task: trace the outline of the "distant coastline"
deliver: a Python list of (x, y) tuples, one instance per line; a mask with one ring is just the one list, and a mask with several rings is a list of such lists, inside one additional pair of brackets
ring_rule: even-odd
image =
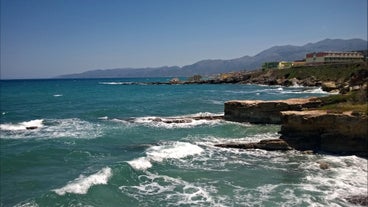
[(307, 53), (322, 51), (356, 51), (367, 50), (368, 41), (360, 39), (350, 39), (346, 40), (338, 39), (327, 39), (314, 43), (309, 43), (302, 46), (294, 46), (290, 45), (280, 46), (275, 46), (265, 50), (253, 56), (243, 56), (243, 57), (226, 60), (217, 59), (215, 60), (202, 60), (192, 64), (181, 67), (177, 66), (150, 67), (140, 68), (126, 68), (104, 69), (90, 70), (85, 72), (72, 74), (61, 75), (53, 78), (67, 79), (83, 78), (134, 78), (157, 77), (189, 77), (197, 74), (203, 76), (210, 76), (222, 73), (228, 73), (232, 71), (249, 71), (261, 68), (261, 67), (264, 62), (277, 61), (290, 61), (303, 59)]

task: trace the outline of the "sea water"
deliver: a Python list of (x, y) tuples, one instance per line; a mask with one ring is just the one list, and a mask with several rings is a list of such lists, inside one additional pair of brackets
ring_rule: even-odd
[[(260, 125), (230, 122), (222, 120), (204, 120), (197, 117), (223, 115), (224, 102), (233, 99), (269, 100), (328, 95), (319, 88), (268, 86), (232, 84), (208, 85), (151, 85), (146, 82), (166, 81), (170, 79), (92, 79), (90, 80), (17, 80), (1, 81), (0, 165), (1, 179), (0, 197), (2, 206), (353, 206), (345, 199), (350, 195), (367, 195), (367, 160), (356, 156), (308, 155), (295, 151), (282, 152), (276, 151), (229, 149), (214, 147), (217, 143), (244, 141), (255, 142), (262, 139), (279, 138), (280, 125)], [(319, 169), (319, 161), (327, 162), (331, 168), (325, 170)], [(164, 122), (159, 120), (172, 119), (185, 118), (185, 122)]]

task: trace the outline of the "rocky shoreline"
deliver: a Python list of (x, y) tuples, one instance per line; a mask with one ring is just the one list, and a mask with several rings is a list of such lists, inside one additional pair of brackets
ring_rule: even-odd
[(307, 99), (295, 99), (271, 101), (229, 101), (225, 103), (225, 120), (240, 122), (247, 122), (261, 124), (281, 124), (280, 139), (276, 140), (263, 140), (258, 143), (227, 143), (215, 145), (219, 147), (250, 149), (281, 150), (289, 150), (291, 149), (303, 151), (324, 152), (345, 155), (355, 155), (368, 157), (368, 120), (366, 114), (356, 113), (351, 111), (340, 113), (329, 112), (325, 110), (310, 110), (320, 107), (322, 103), (318, 98), (309, 98)]
[(287, 111), (281, 112), (282, 116), (281, 135), (280, 139), (282, 139), (290, 145), (294, 149), (303, 151), (308, 150), (319, 151), (344, 155), (356, 155), (366, 157), (368, 157), (368, 120), (366, 115), (356, 114), (352, 112), (336, 113), (330, 113), (324, 110), (313, 110), (311, 111)]
[(225, 119), (229, 121), (242, 122), (248, 122), (258, 124), (281, 124), (282, 117), (281, 111), (300, 111), (307, 108), (315, 108), (321, 106), (321, 100), (317, 98), (309, 98), (305, 99), (298, 99), (278, 100), (272, 101), (250, 100), (234, 100), (225, 102), (224, 107)]
[[(293, 99), (277, 101), (230, 101), (225, 103), (225, 112), (224, 119), (227, 120), (241, 122), (248, 122), (262, 124), (281, 124), (280, 139), (267, 139), (254, 143), (235, 142), (216, 144), (215, 147), (243, 149), (245, 150), (254, 149), (260, 149), (270, 151), (276, 151), (298, 150), (305, 154), (320, 153), (326, 153), (338, 155), (355, 155), (368, 158), (368, 120), (367, 114), (363, 114), (350, 111), (348, 112), (336, 113), (323, 110), (312, 110), (312, 109), (321, 107), (322, 103), (318, 98), (311, 98), (307, 99)], [(358, 194), (360, 195), (348, 195), (344, 198), (351, 204), (364, 206), (368, 205), (368, 195)], [(323, 161), (317, 161), (321, 170), (328, 170), (331, 166)]]

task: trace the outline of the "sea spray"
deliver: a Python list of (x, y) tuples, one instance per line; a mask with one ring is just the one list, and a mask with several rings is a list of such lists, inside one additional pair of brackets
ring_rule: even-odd
[(82, 175), (81, 175), (76, 179), (70, 182), (65, 186), (61, 188), (53, 190), (53, 191), (59, 195), (64, 195), (67, 193), (81, 194), (85, 194), (88, 192), (89, 188), (95, 185), (103, 184), (107, 184), (108, 181), (112, 175), (112, 169), (108, 167), (105, 167), (96, 173), (88, 176)]
[(146, 151), (146, 157), (141, 157), (128, 162), (134, 169), (139, 170), (147, 170), (147, 169), (152, 167), (152, 161), (155, 162), (163, 162), (163, 160), (168, 159), (179, 159), (194, 155), (201, 154), (203, 151), (203, 149), (196, 145), (190, 144), (192, 143), (180, 142), (168, 142), (166, 143), (162, 143), (161, 145), (157, 146), (153, 146), (149, 147)]

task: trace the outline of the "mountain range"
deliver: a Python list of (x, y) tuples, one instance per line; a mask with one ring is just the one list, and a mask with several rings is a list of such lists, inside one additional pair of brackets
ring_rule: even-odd
[(309, 43), (302, 46), (284, 45), (286, 46), (275, 46), (261, 52), (254, 56), (245, 56), (238, 58), (227, 60), (223, 60), (219, 59), (215, 60), (203, 60), (190, 65), (182, 66), (184, 67), (171, 66), (140, 68), (127, 68), (105, 69), (92, 70), (81, 73), (64, 75), (59, 76), (55, 78), (117, 78), (140, 77), (188, 77), (197, 74), (204, 76), (235, 71), (259, 69), (264, 62), (279, 61), (290, 61), (303, 59), (307, 53), (325, 51), (354, 51), (367, 50), (368, 41), (360, 39), (351, 39), (347, 40), (337, 39), (326, 39), (315, 43)]

